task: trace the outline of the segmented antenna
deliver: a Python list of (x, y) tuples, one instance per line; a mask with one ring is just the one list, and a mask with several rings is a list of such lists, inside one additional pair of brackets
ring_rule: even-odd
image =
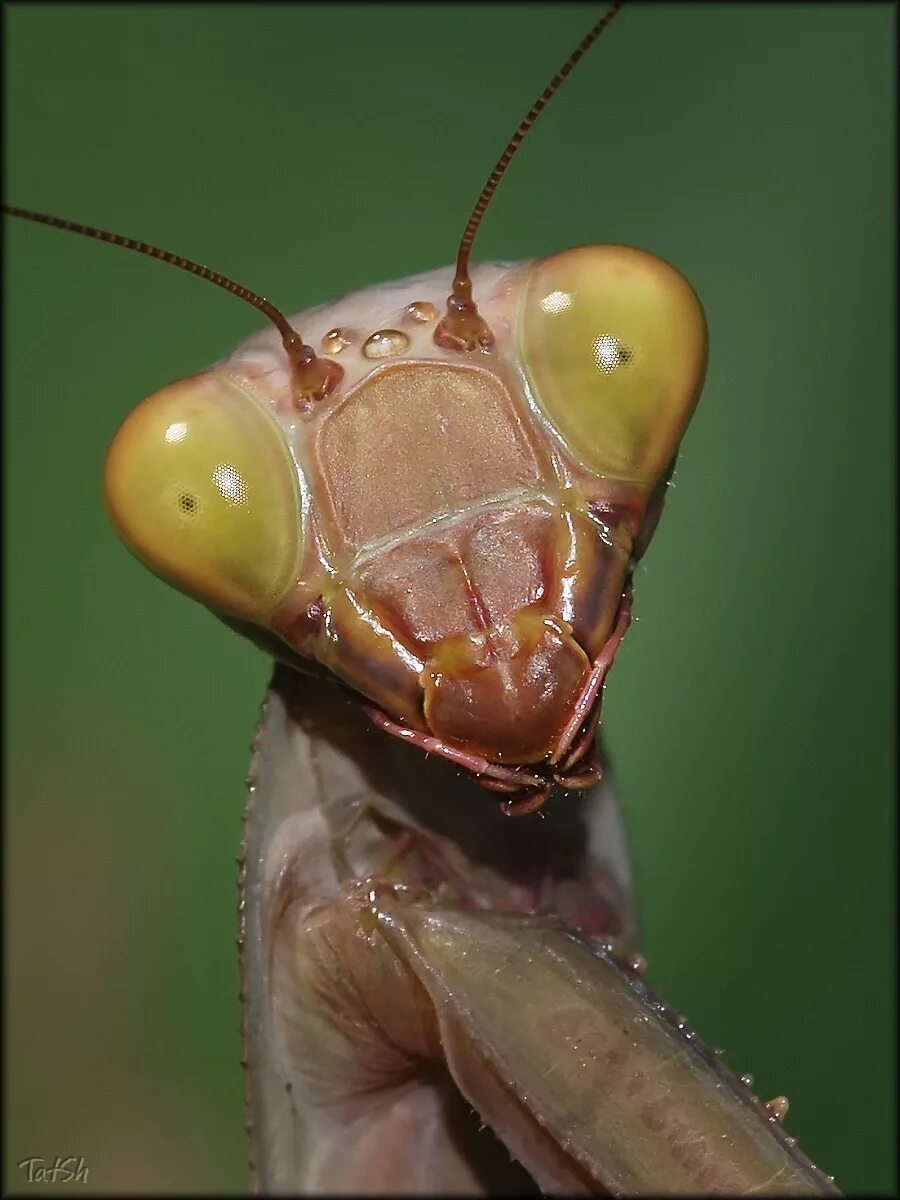
[(488, 326), (480, 315), (473, 299), (469, 268), (472, 247), (484, 214), (515, 153), (543, 110), (575, 66), (624, 5), (625, 0), (616, 0), (579, 43), (553, 77), (519, 124), (487, 179), (475, 204), (460, 241), (452, 290), (447, 303), (447, 312), (435, 331), (435, 341), (446, 348), (466, 350), (489, 349), (495, 339)]
[(183, 256), (144, 242), (89, 225), (15, 206), (2, 204), (4, 214), (92, 238), (145, 255), (181, 269), (217, 286), (250, 304), (265, 316), (277, 328), (290, 363), (295, 394), (301, 403), (321, 399), (332, 391), (344, 373), (338, 364), (319, 359), (312, 347), (304, 343), (300, 333), (293, 328), (284, 314), (266, 298), (226, 276)]

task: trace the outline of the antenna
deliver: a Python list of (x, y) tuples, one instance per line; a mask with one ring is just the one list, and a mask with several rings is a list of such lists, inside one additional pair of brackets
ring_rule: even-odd
[(344, 373), (338, 364), (318, 357), (312, 347), (304, 343), (300, 333), (293, 328), (285, 315), (265, 297), (204, 265), (159, 247), (89, 225), (15, 206), (3, 204), (1, 209), (7, 215), (96, 239), (153, 258), (197, 276), (240, 298), (261, 312), (277, 329), (291, 365), (292, 384), (295, 398), (303, 408), (311, 401), (319, 400), (334, 390)]
[(497, 188), (518, 148), (550, 100), (579, 61), (624, 5), (625, 0), (616, 0), (589, 31), (561, 66), (520, 122), (487, 179), (478, 197), (460, 241), (452, 290), (447, 302), (447, 312), (435, 330), (434, 341), (445, 348), (469, 351), (490, 349), (494, 341), (493, 333), (480, 315), (472, 295), (472, 286), (469, 274), (469, 265), (472, 247), (483, 217)]

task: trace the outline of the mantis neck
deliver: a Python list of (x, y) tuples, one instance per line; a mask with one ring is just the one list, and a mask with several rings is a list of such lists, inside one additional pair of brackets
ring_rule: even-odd
[[(496, 797), (458, 767), (387, 736), (375, 728), (350, 694), (340, 687), (278, 667), (271, 688), (285, 714), (282, 752), (293, 767), (278, 806), (283, 815), (304, 813), (306, 825), (315, 812), (327, 833), (327, 855), (335, 884), (370, 877), (421, 889), (442, 899), (497, 912), (553, 915), (590, 936), (614, 940), (624, 949), (634, 942), (635, 926), (630, 867), (619, 804), (608, 775), (587, 792), (557, 792), (541, 812), (513, 819), (502, 814)], [(270, 749), (262, 735), (256, 750), (264, 758)]]

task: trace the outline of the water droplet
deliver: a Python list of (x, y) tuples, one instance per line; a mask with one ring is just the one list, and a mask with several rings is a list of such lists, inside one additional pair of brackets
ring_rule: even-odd
[(770, 1115), (770, 1120), (783, 1122), (789, 1109), (789, 1102), (786, 1096), (778, 1096), (767, 1102), (765, 1106)]
[(374, 332), (364, 343), (362, 349), (363, 356), (369, 359), (381, 359), (396, 356), (403, 353), (409, 346), (410, 340), (406, 334), (400, 331), (392, 329), (384, 329)]
[(794, 1147), (797, 1143), (796, 1137), (791, 1136), (787, 1136), (784, 1140), (786, 1145), (790, 1147)]
[(408, 305), (405, 311), (410, 318), (415, 321), (421, 323), (427, 323), (436, 320), (438, 316), (438, 310), (432, 303), (425, 301), (414, 301)]
[(725, 1052), (725, 1048), (713, 1047), (713, 1052), (717, 1057), (721, 1057)]
[(753, 1086), (754, 1080), (753, 1075), (749, 1074), (742, 1074), (740, 1077), (741, 1081), (745, 1086), (749, 1088)]
[(344, 348), (352, 343), (352, 336), (349, 330), (341, 327), (336, 327), (331, 329), (322, 337), (321, 342), (322, 348), (325, 353), (335, 355), (341, 353)]
[(629, 969), (635, 974), (639, 976), (644, 976), (647, 968), (647, 961), (641, 954), (634, 954), (629, 958), (628, 963)]

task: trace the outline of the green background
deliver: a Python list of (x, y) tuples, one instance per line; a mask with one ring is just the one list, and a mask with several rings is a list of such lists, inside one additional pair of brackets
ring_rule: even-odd
[[(633, 5), (621, 14), (539, 123), (502, 186), (478, 244), (477, 258), (527, 258), (591, 240), (637, 244), (667, 257), (691, 279), (705, 304), (712, 338), (708, 380), (657, 538), (636, 583), (638, 615), (607, 688), (606, 726), (630, 820), (651, 980), (764, 1096), (789, 1094), (788, 1128), (847, 1192), (894, 1187), (893, 694), (893, 10), (880, 6)], [(259, 324), (244, 306), (180, 273), (82, 239), (7, 221), (7, 975), (7, 1186), (21, 1187), (20, 1157), (84, 1154), (92, 1189), (214, 1191), (247, 1187), (239, 1063), (234, 878), (248, 745), (269, 668), (259, 653), (145, 573), (116, 542), (103, 513), (98, 485), (104, 449), (119, 419), (144, 395), (220, 356)], [(476, 192), (516, 121), (596, 13), (593, 5), (209, 6), (6, 8), (8, 199), (138, 236), (210, 263), (295, 311), (364, 285), (448, 263)]]

